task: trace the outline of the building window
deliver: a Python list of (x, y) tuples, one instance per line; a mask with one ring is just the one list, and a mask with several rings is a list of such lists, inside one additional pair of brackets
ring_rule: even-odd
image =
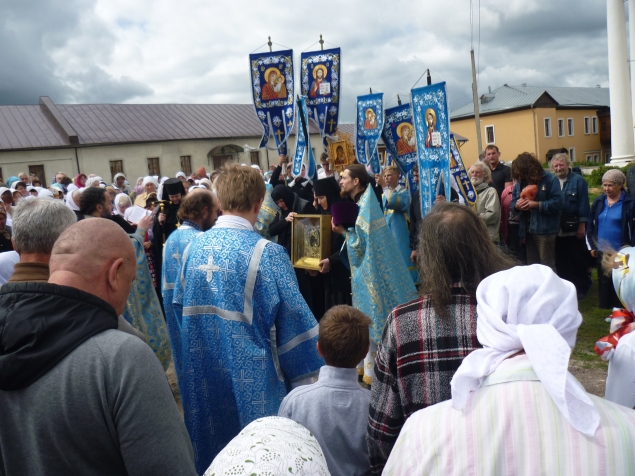
[(114, 183), (114, 176), (119, 173), (124, 173), (123, 168), (123, 161), (121, 160), (111, 160), (110, 163), (111, 178)]
[(558, 119), (558, 136), (560, 137), (564, 137), (565, 134), (564, 129), (564, 119)]
[(260, 166), (260, 151), (251, 151), (250, 154), (251, 164)]
[(191, 160), (191, 156), (180, 156), (180, 162), (181, 170), (188, 178), (192, 173)]
[(544, 121), (544, 127), (545, 137), (551, 137), (551, 118), (545, 118)]
[(574, 122), (573, 118), (568, 118), (567, 121), (568, 134), (569, 136), (573, 136), (574, 134)]
[(586, 155), (585, 156), (585, 161), (588, 163), (592, 162), (592, 155), (588, 154)]
[(607, 131), (607, 125), (606, 121), (603, 121), (602, 124), (602, 131), (605, 132)]
[(30, 165), (29, 168), (29, 173), (30, 177), (36, 176), (41, 182), (44, 187), (47, 183), (44, 170), (44, 166), (42, 165)]
[(584, 134), (590, 134), (590, 117), (584, 117)]
[(494, 125), (487, 125), (489, 126), (485, 126), (485, 130), (486, 142), (488, 144), (494, 144), (495, 142), (495, 132)]
[(571, 162), (575, 162), (576, 161), (575, 152), (575, 148), (570, 148), (569, 151), (569, 157)]
[(3, 182), (4, 182), (2, 170), (2, 168), (0, 168), (0, 181)]
[(605, 154), (605, 163), (608, 163), (610, 160), (610, 152), (609, 152)]
[(591, 118), (592, 120), (592, 132), (593, 134), (597, 134), (598, 132), (598, 118), (595, 116)]
[(593, 158), (593, 162), (598, 163), (599, 161), (599, 154), (594, 154)]
[(153, 176), (161, 176), (160, 169), (159, 160), (158, 156), (154, 158), (149, 158), (147, 159), (148, 169), (148, 175)]

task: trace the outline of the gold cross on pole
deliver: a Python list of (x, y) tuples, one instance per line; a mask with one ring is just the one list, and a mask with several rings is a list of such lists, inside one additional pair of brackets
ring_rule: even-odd
[(320, 34), (320, 39), (319, 41), (320, 45), (322, 51), (323, 49), (324, 40), (322, 38), (322, 34)]
[(268, 38), (268, 43), (267, 43), (269, 47), (270, 52), (272, 52), (272, 43), (270, 35)]

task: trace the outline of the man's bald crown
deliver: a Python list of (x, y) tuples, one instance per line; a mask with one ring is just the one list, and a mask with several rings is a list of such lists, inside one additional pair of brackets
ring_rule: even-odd
[(89, 279), (93, 279), (95, 273), (99, 273), (117, 258), (123, 258), (124, 262), (135, 261), (135, 255), (134, 248), (129, 237), (119, 225), (107, 219), (99, 218), (89, 218), (75, 223), (63, 232), (55, 243), (52, 252), (50, 264), (51, 273), (62, 270), (81, 275)]

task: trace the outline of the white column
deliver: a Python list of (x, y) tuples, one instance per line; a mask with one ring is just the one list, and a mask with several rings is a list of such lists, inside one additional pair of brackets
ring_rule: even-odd
[(632, 105), (631, 110), (634, 122), (635, 122), (635, 0), (628, 0), (628, 19), (629, 29), (628, 33), (629, 37), (629, 51), (631, 87), (631, 93)]
[(611, 121), (611, 164), (618, 165), (633, 161), (635, 154), (635, 140), (633, 128), (633, 119), (626, 36), (626, 18), (623, 0), (607, 0), (607, 27), (609, 62), (609, 77)]

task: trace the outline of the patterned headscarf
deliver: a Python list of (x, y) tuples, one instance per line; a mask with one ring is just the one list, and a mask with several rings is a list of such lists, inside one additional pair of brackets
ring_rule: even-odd
[(607, 181), (613, 182), (620, 187), (624, 185), (626, 181), (626, 177), (620, 170), (616, 169), (610, 169), (602, 176), (602, 182)]
[(264, 474), (279, 475), (296, 474), (320, 476), (330, 476), (325, 458), (319, 444), (313, 435), (303, 426), (289, 419), (278, 417), (267, 417), (254, 421), (244, 428), (217, 456), (203, 476), (236, 474), (241, 475)]

